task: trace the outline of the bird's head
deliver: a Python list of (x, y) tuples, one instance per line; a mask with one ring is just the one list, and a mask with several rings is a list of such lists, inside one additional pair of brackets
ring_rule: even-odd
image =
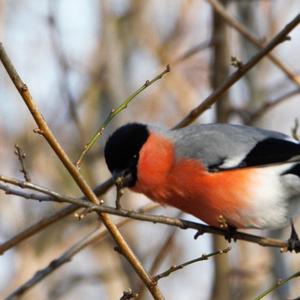
[(106, 163), (110, 171), (115, 179), (119, 177), (123, 177), (123, 186), (132, 187), (135, 185), (137, 178), (137, 166), (139, 158), (139, 153), (142, 147), (145, 143), (149, 136), (149, 132), (147, 126), (143, 124), (135, 123), (130, 123), (121, 127), (114, 132), (109, 138), (106, 143), (104, 151)]

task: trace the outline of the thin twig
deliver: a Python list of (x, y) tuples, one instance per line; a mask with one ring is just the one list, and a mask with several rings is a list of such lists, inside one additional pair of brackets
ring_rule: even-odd
[(34, 224), (19, 233), (8, 240), (0, 244), (0, 255), (4, 254), (6, 251), (14, 247), (23, 241), (43, 230), (47, 227), (55, 223), (76, 211), (78, 208), (78, 206), (73, 204), (74, 205), (68, 205), (68, 206), (61, 209), (59, 211), (44, 218), (43, 218)]
[(123, 187), (121, 187), (117, 185), (116, 190), (116, 202), (115, 200), (116, 205), (116, 209), (121, 209), (121, 197), (123, 196), (124, 192), (122, 188)]
[[(207, 0), (213, 8), (219, 15), (227, 24), (235, 29), (241, 34), (249, 41), (257, 47), (262, 49), (266, 46), (261, 41), (261, 39), (256, 38), (246, 27), (228, 13), (227, 12), (225, 7), (217, 0)], [(298, 76), (286, 65), (274, 54), (270, 53), (266, 55), (276, 66), (280, 68), (293, 83), (300, 89), (300, 76)]]
[(208, 260), (210, 257), (226, 253), (230, 251), (231, 249), (229, 246), (228, 248), (224, 248), (226, 249), (216, 251), (209, 254), (204, 254), (199, 257), (195, 259), (193, 259), (178, 265), (174, 265), (172, 266), (167, 270), (155, 276), (154, 275), (154, 280), (158, 281), (159, 280), (170, 275), (172, 273), (189, 265), (200, 261)]
[(205, 41), (194, 46), (189, 49), (182, 54), (177, 58), (174, 61), (171, 65), (176, 65), (193, 56), (198, 53), (211, 47), (214, 45), (214, 41), (210, 39), (209, 41)]
[(96, 228), (98, 229), (94, 229), (78, 241), (73, 245), (58, 258), (51, 261), (51, 263), (46, 267), (36, 272), (34, 276), (19, 287), (8, 296), (4, 300), (12, 300), (17, 299), (20, 297), (31, 288), (42, 280), (47, 276), (60, 267), (64, 264), (70, 261), (72, 257), (82, 249), (88, 245), (96, 239), (98, 239), (101, 234), (103, 235), (107, 232), (105, 230)]
[(123, 295), (121, 296), (120, 300), (128, 300), (137, 298), (139, 296), (138, 293), (134, 293), (131, 289), (126, 289), (128, 290), (123, 291)]
[[(7, 72), (20, 94), (26, 105), (33, 117), (38, 127), (37, 132), (43, 135), (43, 136), (61, 161), (88, 200), (95, 204), (99, 201), (96, 196), (79, 171), (72, 161), (58, 142), (39, 110), (30, 93), (28, 88), (21, 79), (14, 66), (8, 56), (1, 42), (0, 45), (0, 59)], [(154, 299), (160, 300), (164, 298), (158, 287), (153, 282), (151, 278), (133, 252), (115, 225), (107, 214), (100, 213), (99, 215), (102, 221), (118, 246), (122, 251), (122, 253), (148, 288)]]
[[(173, 245), (172, 241), (174, 240), (178, 228), (176, 227), (172, 227), (166, 238), (156, 255), (149, 269), (149, 273), (151, 274), (155, 274), (156, 273), (158, 268), (167, 255), (170, 254), (171, 251), (170, 251)], [(138, 292), (139, 298), (142, 299), (144, 298), (145, 288), (144, 284), (139, 286)], [(179, 212), (176, 216), (176, 218), (180, 218), (183, 214), (183, 212)]]
[[(102, 240), (106, 236), (107, 232), (105, 228), (101, 227), (93, 230), (86, 235), (74, 244), (69, 248), (62, 254), (57, 258), (51, 261), (48, 266), (36, 272), (33, 277), (28, 280), (23, 284), (19, 287), (6, 298), (6, 300), (11, 299), (9, 300), (15, 299), (21, 296), (31, 288), (40, 282), (59, 268), (66, 263), (70, 262), (73, 256), (85, 248), (93, 244)], [(150, 211), (156, 208), (158, 205), (149, 205), (140, 209), (143, 211)], [(125, 219), (116, 224), (118, 228), (122, 227), (130, 221), (130, 219)]]
[(116, 191), (116, 201), (115, 199), (116, 208), (119, 209), (121, 208), (121, 197), (123, 196), (124, 192), (123, 187), (124, 189), (124, 178), (121, 176), (115, 179)]
[(228, 78), (225, 82), (210, 95), (198, 106), (189, 112), (189, 114), (180, 121), (173, 129), (177, 129), (186, 126), (190, 124), (200, 115), (205, 111), (211, 107), (220, 97), (223, 94), (245, 74), (251, 69), (264, 57), (279, 44), (287, 40), (287, 36), (289, 32), (293, 30), (300, 22), (300, 13), (295, 18), (282, 29), (265, 47), (252, 57), (248, 62), (244, 64), (236, 71), (231, 75)]
[(147, 80), (141, 87), (134, 92), (127, 98), (126, 98), (124, 102), (122, 102), (120, 106), (115, 109), (112, 109), (111, 111), (105, 120), (99, 128), (96, 133), (91, 139), (85, 146), (78, 159), (76, 163), (77, 168), (80, 168), (81, 163), (83, 159), (86, 154), (92, 147), (95, 143), (99, 137), (103, 135), (104, 130), (114, 117), (116, 116), (122, 111), (127, 108), (128, 104), (138, 95), (147, 88), (154, 83), (163, 77), (166, 73), (170, 72), (170, 68), (168, 64), (165, 69), (158, 75), (152, 79), (151, 80)]
[[(45, 201), (53, 201), (52, 198), (56, 199), (59, 203), (61, 198), (62, 199), (65, 197), (58, 193), (59, 192), (52, 191), (47, 188), (34, 184), (35, 183), (19, 180), (14, 178), (1, 175), (0, 176), (0, 181), (7, 183), (9, 183), (19, 187), (22, 189), (30, 189), (52, 197), (42, 197), (39, 199), (35, 196), (31, 194), (27, 196), (27, 199), (30, 199), (31, 196), (33, 200)], [(12, 194), (13, 192), (14, 191), (6, 190), (7, 195), (8, 194)], [(73, 197), (66, 197), (71, 200), (72, 198)], [(97, 200), (97, 205), (99, 202), (97, 198)], [(73, 198), (76, 201), (77, 198)], [(64, 200), (61, 201), (64, 202)]]
[[(8, 240), (0, 244), (0, 255), (4, 254), (8, 250), (15, 246), (26, 239), (27, 239), (51, 225), (55, 223), (69, 215), (75, 212), (79, 207), (79, 206), (75, 204), (71, 204), (50, 215), (45, 217), (40, 220), (19, 233)], [(46, 200), (51, 197), (46, 195), (28, 194), (23, 191), (18, 191), (4, 185), (0, 185), (2, 190), (9, 194), (13, 194), (28, 199), (35, 199), (39, 201), (43, 198)], [(94, 190), (95, 193), (98, 197), (103, 194), (112, 186), (114, 182), (112, 178), (97, 186)]]
[[(51, 261), (48, 266), (36, 272), (32, 278), (27, 281), (19, 287), (6, 298), (6, 300), (10, 299), (10, 300), (18, 298), (34, 286), (51, 274), (60, 267), (66, 263), (70, 262), (73, 256), (85, 248), (93, 244), (102, 240), (106, 236), (107, 232), (104, 227), (97, 229), (90, 232), (70, 247), (62, 254), (57, 258)], [(142, 211), (150, 211), (156, 208), (158, 205), (149, 205), (140, 209)], [(130, 222), (130, 219), (124, 219), (115, 225), (119, 228)]]
[(285, 284), (289, 281), (297, 277), (300, 277), (300, 271), (297, 272), (287, 278), (282, 280), (282, 279), (279, 280), (271, 287), (255, 298), (255, 300), (260, 300), (262, 299), (281, 286)]
[[(150, 268), (150, 274), (154, 274), (159, 266), (160, 266), (162, 261), (170, 251), (169, 252), (171, 245), (172, 247), (172, 242), (174, 239), (177, 231), (177, 227), (173, 227), (166, 239), (159, 250)], [(176, 218), (181, 218), (183, 214), (183, 212), (179, 212), (176, 216)]]
[[(99, 205), (77, 198), (70, 197), (58, 194), (57, 192), (53, 192), (53, 197), (53, 201), (61, 202), (65, 202), (75, 204), (80, 207), (84, 207), (89, 208), (90, 212), (106, 213), (148, 222), (164, 224), (178, 227), (182, 229), (192, 229), (197, 230), (197, 232), (201, 234), (206, 233), (219, 234), (217, 235), (227, 236), (228, 232), (226, 229), (219, 228), (198, 223), (177, 218), (147, 214), (144, 214), (130, 210), (120, 209), (104, 205)], [(288, 247), (287, 242), (275, 239), (253, 235), (242, 232), (237, 231), (234, 235), (234, 239), (243, 240), (261, 245), (262, 246), (281, 248), (282, 251), (286, 251)], [(11, 184), (19, 186), (21, 181), (8, 177), (0, 176), (0, 180), (5, 180), (5, 182), (9, 182)], [(35, 185), (35, 190), (39, 189), (41, 192), (44, 188), (39, 187)], [(52, 192), (47, 189), (44, 191), (51, 196)], [(43, 201), (43, 197), (42, 197), (37, 201)], [(27, 186), (32, 188), (32, 185)]]
[(14, 152), (18, 158), (20, 165), (20, 171), (23, 175), (25, 180), (26, 181), (30, 182), (31, 180), (30, 176), (25, 167), (25, 162), (26, 154), (22, 152), (22, 151), (18, 144), (15, 144), (15, 152)]
[(297, 89), (290, 91), (286, 93), (271, 101), (266, 101), (258, 110), (253, 113), (250, 113), (250, 114), (249, 118), (251, 123), (255, 122), (258, 118), (259, 119), (266, 113), (271, 109), (285, 101), (287, 99), (300, 93), (300, 89), (298, 87)]

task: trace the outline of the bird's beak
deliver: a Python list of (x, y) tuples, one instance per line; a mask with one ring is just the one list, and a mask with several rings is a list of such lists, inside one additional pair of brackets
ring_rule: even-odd
[(113, 172), (112, 176), (116, 184), (121, 188), (125, 187), (129, 187), (133, 185), (134, 183), (134, 179), (132, 173), (130, 172), (131, 171), (126, 169), (124, 170), (117, 170)]

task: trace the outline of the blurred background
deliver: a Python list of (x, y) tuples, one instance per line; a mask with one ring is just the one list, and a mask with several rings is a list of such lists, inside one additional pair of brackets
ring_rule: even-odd
[[(137, 97), (105, 130), (105, 135), (87, 156), (82, 165), (82, 173), (93, 187), (107, 179), (109, 175), (104, 162), (102, 152), (106, 136), (123, 123), (136, 121), (172, 127), (237, 69), (231, 63), (236, 59), (245, 63), (258, 49), (233, 28), (229, 27), (207, 1), (201, 0), (26, 0), (0, 0), (0, 37), (22, 78), (28, 86), (49, 125), (71, 158), (76, 161), (84, 145), (94, 133), (111, 109), (119, 105), (127, 96), (170, 64), (171, 72)], [(299, 270), (300, 256), (238, 241), (232, 244), (232, 252), (187, 267), (158, 282), (166, 299), (253, 299), (279, 278), (284, 278)], [(201, 116), (196, 122), (205, 123), (218, 121), (245, 124), (276, 130), (290, 134), (296, 119), (300, 117), (300, 87), (287, 77), (285, 72), (265, 57), (260, 63), (229, 90), (216, 105)], [(141, 299), (152, 299), (137, 276), (122, 256), (113, 250), (114, 242), (109, 237), (83, 250), (68, 263), (56, 271), (24, 295), (22, 299), (120, 299), (124, 290), (130, 288), (139, 293)], [(22, 178), (18, 159), (14, 153), (14, 145), (18, 144), (26, 154), (26, 167), (33, 182), (68, 195), (80, 195), (79, 191), (42, 137), (32, 131), (36, 126), (6, 73), (1, 66), (0, 79), (0, 174)], [(85, 234), (97, 226), (97, 217), (89, 215), (80, 221), (71, 215), (5, 252), (0, 258), (0, 299), (6, 296), (61, 254)], [(170, 266), (225, 247), (228, 242), (206, 234), (194, 240), (192, 231), (175, 230), (167, 226), (131, 220), (121, 231), (146, 268), (155, 274), (164, 271)], [(262, 43), (269, 40), (300, 12), (300, 2), (296, 0), (221, 0), (228, 13), (239, 21)], [(4, 242), (37, 221), (60, 209), (62, 205), (24, 200), (1, 192), (0, 198), (0, 243)], [(299, 74), (300, 26), (290, 33), (291, 40), (280, 44), (273, 52), (295, 75)], [(265, 299), (293, 299), (300, 295), (299, 280), (295, 279)], [(126, 191), (121, 204), (127, 208), (139, 208), (150, 202), (144, 197)], [(171, 208), (159, 208), (154, 213), (177, 217), (178, 211)], [(288, 230), (274, 233), (260, 232), (254, 233), (288, 239)], [(114, 205), (114, 189), (104, 196), (105, 203)], [(185, 219), (196, 220), (188, 215), (183, 215)]]

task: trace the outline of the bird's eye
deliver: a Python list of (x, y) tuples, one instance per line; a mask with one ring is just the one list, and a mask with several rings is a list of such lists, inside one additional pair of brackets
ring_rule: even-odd
[(137, 159), (138, 155), (136, 154), (134, 154), (133, 157), (135, 159)]

